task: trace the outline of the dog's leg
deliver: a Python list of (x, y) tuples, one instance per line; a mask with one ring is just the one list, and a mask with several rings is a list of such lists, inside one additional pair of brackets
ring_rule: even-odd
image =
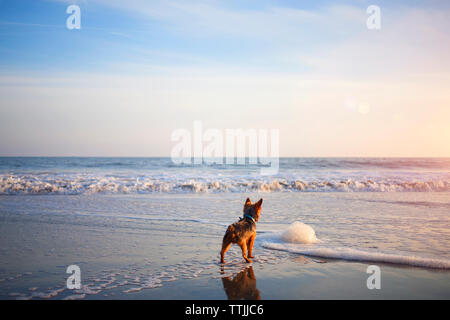
[(225, 254), (229, 249), (232, 243), (231, 244), (231, 240), (225, 239), (224, 240), (222, 245), (221, 254), (220, 252), (221, 258), (221, 263), (225, 263), (224, 256)]
[(253, 236), (249, 238), (248, 243), (248, 257), (250, 258), (254, 258), (254, 256), (252, 254), (253, 247), (255, 239), (256, 236)]
[(244, 242), (240, 244), (241, 249), (242, 251), (242, 255), (244, 259), (247, 263), (251, 263), (252, 262), (249, 258), (248, 260), (247, 253), (247, 244)]

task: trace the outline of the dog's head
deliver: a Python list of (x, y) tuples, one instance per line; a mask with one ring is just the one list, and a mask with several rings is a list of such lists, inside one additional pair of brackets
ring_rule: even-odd
[(247, 198), (244, 205), (243, 210), (244, 215), (247, 214), (251, 215), (255, 220), (256, 221), (258, 221), (260, 216), (261, 209), (263, 200), (262, 198), (257, 202), (253, 204), (252, 204), (250, 199), (248, 198)]

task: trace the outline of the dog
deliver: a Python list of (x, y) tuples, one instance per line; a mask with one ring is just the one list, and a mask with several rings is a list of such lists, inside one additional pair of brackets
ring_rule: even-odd
[(244, 260), (248, 263), (253, 262), (248, 258), (253, 258), (252, 253), (254, 243), (256, 235), (256, 223), (259, 219), (263, 200), (262, 197), (256, 204), (252, 204), (250, 199), (247, 197), (243, 209), (244, 216), (239, 221), (229, 225), (223, 238), (222, 247), (220, 254), (221, 256), (221, 263), (225, 263), (224, 256), (229, 249), (232, 243), (238, 244), (240, 246)]

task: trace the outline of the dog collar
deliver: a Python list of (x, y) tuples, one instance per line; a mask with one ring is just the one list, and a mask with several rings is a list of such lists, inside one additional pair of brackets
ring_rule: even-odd
[(246, 215), (245, 214), (243, 218), (246, 219), (244, 218), (249, 218), (253, 221), (252, 222), (256, 224), (256, 222), (253, 217), (247, 214)]

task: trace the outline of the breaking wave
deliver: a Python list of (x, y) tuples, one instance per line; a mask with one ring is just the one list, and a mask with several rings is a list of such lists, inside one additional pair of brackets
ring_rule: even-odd
[(100, 175), (79, 175), (71, 176), (51, 174), (20, 175), (8, 174), (0, 174), (0, 194), (6, 195), (23, 194), (74, 194), (119, 193), (123, 194), (132, 193), (209, 193), (232, 192), (441, 192), (450, 191), (450, 180), (406, 181), (387, 180), (383, 181), (365, 180), (338, 180), (314, 181), (310, 182), (277, 178), (269, 180), (260, 180), (253, 178), (235, 178), (231, 177), (187, 179), (167, 178), (163, 179), (151, 177), (131, 177)]

